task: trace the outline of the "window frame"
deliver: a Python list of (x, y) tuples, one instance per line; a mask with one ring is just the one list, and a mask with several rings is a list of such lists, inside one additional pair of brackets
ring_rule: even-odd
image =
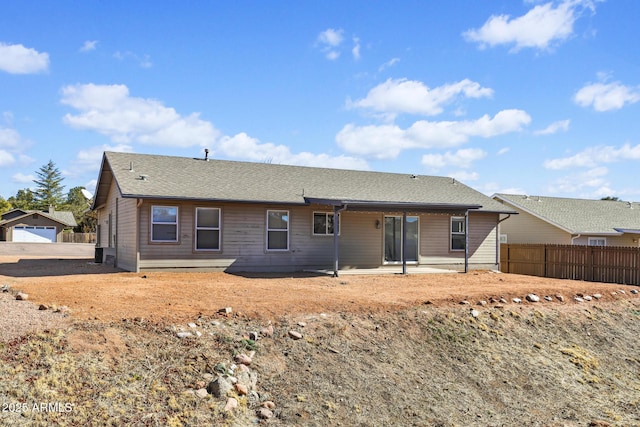
[[(449, 240), (450, 244), (450, 251), (455, 252), (462, 252), (466, 250), (466, 218), (463, 216), (450, 216), (450, 236)], [(454, 236), (461, 236), (465, 237), (462, 248), (453, 248), (453, 240)], [(454, 221), (461, 221), (463, 228), (463, 232), (455, 231), (453, 226)]]
[[(588, 246), (594, 246), (603, 247), (607, 245), (606, 242), (606, 237), (588, 237), (588, 238), (587, 242)], [(593, 244), (594, 241), (601, 241), (604, 243), (601, 245), (597, 244)]]
[[(266, 213), (265, 236), (265, 250), (268, 252), (288, 252), (290, 247), (290, 237), (291, 219), (289, 210), (275, 209), (267, 209)], [(286, 232), (286, 248), (269, 248), (269, 236), (270, 232)], [(273, 229), (269, 227), (269, 219), (270, 213), (274, 213), (276, 212), (283, 213), (287, 216), (286, 225), (287, 225), (286, 229), (278, 228), (273, 228)]]
[[(167, 243), (172, 244), (179, 243), (179, 215), (180, 211), (179, 206), (163, 205), (151, 205), (150, 214), (150, 243)], [(176, 235), (174, 240), (162, 240), (154, 238), (154, 225), (175, 225)], [(176, 209), (175, 219), (175, 223), (169, 222), (154, 222), (154, 209), (157, 208), (172, 209)]]
[[(199, 252), (221, 252), (222, 226), (221, 208), (213, 207), (196, 207), (194, 214), (194, 251)], [(218, 233), (217, 248), (198, 248), (198, 231), (217, 231)], [(218, 219), (218, 227), (200, 226), (198, 224), (198, 212), (202, 210), (202, 211), (206, 210), (217, 211)]]
[[(334, 212), (320, 211), (314, 211), (312, 214), (312, 236), (317, 236), (321, 237), (332, 236), (334, 235), (334, 231), (329, 232), (329, 216), (333, 217), (333, 226), (335, 230), (335, 216)], [(325, 233), (316, 233), (315, 226), (315, 215), (325, 215)], [(340, 229), (337, 234), (340, 235)]]

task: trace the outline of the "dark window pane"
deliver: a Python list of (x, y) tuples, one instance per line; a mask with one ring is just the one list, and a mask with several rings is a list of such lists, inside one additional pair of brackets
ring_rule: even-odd
[(451, 245), (451, 249), (454, 250), (464, 250), (465, 248), (465, 236), (463, 235), (455, 234), (457, 235), (452, 235)]
[(219, 209), (197, 209), (197, 227), (204, 227), (219, 228)]
[(205, 250), (219, 250), (219, 230), (197, 230), (196, 249)]
[(314, 213), (314, 234), (326, 234), (327, 227), (326, 220), (326, 214), (322, 213), (320, 214), (316, 213), (315, 215)]
[(152, 241), (177, 241), (177, 226), (168, 224), (154, 224), (152, 228)]
[(267, 249), (272, 250), (288, 250), (288, 244), (287, 240), (288, 232), (284, 231), (269, 231), (268, 236)]

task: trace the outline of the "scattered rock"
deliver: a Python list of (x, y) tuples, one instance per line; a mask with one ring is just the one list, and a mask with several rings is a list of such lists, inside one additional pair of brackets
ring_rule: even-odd
[(49, 307), (48, 306), (44, 304), (40, 304), (38, 308), (38, 309), (42, 311), (47, 310), (48, 310)]
[(194, 384), (194, 388), (197, 389), (204, 389), (206, 385), (207, 384), (203, 381), (198, 381)]
[(249, 391), (246, 385), (240, 383), (236, 383), (235, 385), (235, 389), (238, 394), (238, 395), (243, 396), (247, 395)]
[(224, 408), (225, 413), (226, 412), (231, 412), (238, 408), (238, 403), (237, 399), (231, 397), (231, 398), (228, 399)]
[(548, 296), (544, 296), (544, 300), (550, 302), (554, 299), (552, 297), (547, 295)]
[(18, 292), (15, 297), (16, 300), (28, 300), (29, 297), (28, 294), (20, 292)]
[(307, 325), (306, 322), (299, 321), (301, 322), (297, 322), (297, 325), (304, 328)]
[(517, 304), (519, 304), (523, 301), (521, 299), (516, 297), (517, 298), (513, 298), (512, 301)]
[(540, 301), (540, 297), (535, 294), (528, 294), (526, 297), (527, 301), (535, 303)]
[(213, 381), (210, 382), (206, 389), (206, 391), (215, 397), (218, 398), (228, 395), (227, 394), (233, 387), (227, 380), (222, 377), (218, 377)]
[(249, 370), (249, 371), (238, 372), (238, 383), (245, 385), (248, 391), (256, 389), (258, 380), (258, 376), (257, 373)]
[(557, 294), (556, 293), (555, 298), (561, 302), (564, 302), (565, 300), (564, 296), (559, 294)]
[(637, 294), (640, 292), (636, 289), (632, 289), (630, 292), (635, 295), (636, 294)]
[(259, 338), (258, 332), (252, 331), (250, 332), (249, 333), (249, 339), (253, 341), (257, 341)]
[(602, 298), (602, 295), (598, 293), (594, 293), (596, 294), (593, 294), (593, 298), (594, 298), (598, 300)]
[(502, 296), (499, 300), (500, 303), (503, 304), (507, 304), (507, 300), (503, 297)]
[(618, 293), (623, 294), (623, 295), (627, 293), (623, 290), (618, 290)]
[(593, 298), (589, 295), (585, 295), (582, 297), (584, 301), (591, 301), (592, 299)]
[(274, 333), (274, 329), (273, 325), (270, 325), (266, 327), (262, 329), (261, 328), (260, 334), (263, 336), (268, 337), (272, 337)]
[(617, 294), (617, 292), (613, 291), (611, 293), (612, 296), (616, 296)]
[(243, 353), (236, 355), (234, 359), (236, 363), (238, 363), (242, 365), (250, 365), (252, 362), (252, 358), (248, 355), (247, 355)]
[(8, 284), (4, 284), (1, 289), (3, 293), (5, 293), (9, 292), (10, 288), (10, 287)]
[(487, 301), (483, 300), (480, 300), (478, 303), (478, 305), (482, 306), (486, 306), (487, 305)]
[(276, 405), (275, 404), (273, 401), (266, 401), (261, 404), (262, 407), (272, 410), (274, 409)]
[(574, 297), (575, 302), (581, 303), (584, 302), (584, 299), (580, 297), (576, 296), (577, 297)]
[(218, 310), (218, 313), (228, 315), (232, 313), (232, 308), (230, 307), (226, 307)]
[(262, 407), (257, 410), (256, 414), (259, 418), (264, 420), (269, 419), (273, 417), (273, 413), (270, 409), (263, 407)]
[(207, 389), (202, 388), (195, 391), (195, 395), (200, 398), (204, 398), (208, 396), (209, 392), (208, 394)]
[(609, 423), (603, 420), (593, 420), (587, 425), (590, 427), (610, 427), (613, 426)]
[(463, 300), (458, 303), (461, 305), (470, 305), (470, 302), (466, 300)]
[(193, 334), (190, 332), (188, 332), (180, 331), (176, 333), (176, 335), (177, 337), (182, 339), (190, 337), (193, 337)]
[(478, 310), (472, 309), (470, 312), (471, 316), (475, 318), (479, 317), (480, 313)]
[(198, 326), (194, 323), (188, 323), (188, 326), (191, 328), (195, 328)]
[(292, 330), (288, 332), (288, 335), (295, 340), (298, 340), (302, 338), (303, 336), (300, 332)]

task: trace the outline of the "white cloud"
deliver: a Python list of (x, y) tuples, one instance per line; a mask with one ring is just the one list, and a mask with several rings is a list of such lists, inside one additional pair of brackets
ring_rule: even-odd
[(276, 145), (272, 143), (262, 143), (257, 139), (251, 137), (244, 133), (240, 133), (232, 137), (228, 136), (221, 138), (217, 147), (221, 152), (230, 157), (245, 159), (250, 161), (263, 162), (269, 162), (277, 164), (286, 164), (332, 168), (365, 170), (369, 169), (367, 162), (359, 158), (341, 155), (339, 156), (332, 156), (325, 154), (317, 154), (306, 152), (296, 153), (292, 153), (288, 147), (283, 145)]
[(11, 148), (15, 149), (21, 146), (23, 142), (18, 132), (14, 129), (6, 127), (0, 127), (0, 147), (5, 148)]
[(640, 159), (640, 145), (632, 146), (628, 143), (618, 148), (610, 146), (589, 147), (573, 156), (548, 160), (544, 161), (544, 167), (548, 169), (556, 170), (580, 167), (594, 167), (603, 163), (612, 163), (625, 160), (636, 160)]
[(319, 34), (317, 38), (317, 42), (320, 46), (321, 51), (325, 53), (326, 58), (330, 60), (336, 60), (340, 55), (339, 47), (342, 43), (344, 39), (344, 31), (341, 29), (336, 30), (336, 29), (329, 28)]
[(640, 101), (640, 87), (632, 87), (623, 85), (619, 82), (613, 82), (611, 83), (599, 83), (589, 84), (580, 89), (574, 97), (574, 102), (583, 107), (588, 107), (592, 106), (594, 110), (600, 112), (620, 109), (627, 104), (632, 104)]
[(360, 48), (361, 50), (360, 42), (359, 38), (355, 37), (353, 38), (354, 46), (352, 49), (352, 53), (353, 57), (355, 60), (359, 60), (361, 57)]
[(567, 193), (572, 194), (583, 191), (587, 191), (592, 196), (605, 196), (613, 194), (615, 192), (610, 188), (610, 184), (606, 179), (609, 170), (605, 167), (597, 167), (586, 171), (562, 177), (554, 181), (547, 189), (547, 193), (554, 194)]
[(383, 64), (378, 68), (378, 72), (380, 72), (386, 69), (387, 68), (393, 67), (394, 65), (400, 61), (400, 59), (398, 58), (392, 58), (392, 59)]
[(420, 148), (425, 149), (454, 147), (467, 142), (469, 138), (475, 136), (487, 138), (507, 133), (519, 131), (531, 121), (530, 115), (521, 110), (502, 110), (492, 118), (486, 115), (474, 121), (444, 121), (438, 122), (418, 121), (405, 130), (394, 124), (361, 126), (347, 123), (337, 135), (336, 140), (338, 145), (348, 152), (380, 159), (393, 159), (404, 149)]
[(94, 146), (87, 149), (80, 150), (77, 154), (76, 159), (71, 162), (73, 167), (72, 172), (68, 172), (70, 176), (76, 176), (85, 172), (93, 171), (97, 172), (99, 170), (103, 154), (106, 151), (121, 152), (132, 152), (133, 148), (129, 145), (125, 144), (111, 145), (104, 144), (99, 146)]
[(464, 183), (465, 182), (476, 181), (479, 179), (479, 175), (477, 172), (461, 171), (450, 173), (446, 175), (453, 178), (454, 178), (459, 181)]
[(535, 135), (545, 135), (554, 134), (560, 132), (565, 132), (569, 130), (570, 120), (563, 120), (561, 121), (557, 121), (551, 124), (545, 128), (534, 132)]
[(458, 149), (456, 152), (447, 152), (443, 154), (426, 154), (422, 156), (421, 163), (425, 166), (437, 170), (447, 166), (453, 166), (465, 169), (471, 167), (472, 163), (485, 157), (487, 153), (481, 149), (477, 148)]
[(20, 44), (11, 45), (0, 42), (0, 70), (13, 74), (33, 74), (47, 71), (49, 64), (49, 55), (46, 53), (41, 53), (31, 48), (27, 48)]
[(462, 35), (468, 41), (478, 43), (481, 48), (492, 47), (498, 45), (514, 45), (511, 51), (516, 52), (523, 48), (548, 49), (552, 44), (567, 40), (573, 33), (573, 25), (585, 9), (595, 11), (595, 3), (591, 0), (564, 0), (556, 6), (551, 2), (536, 6), (522, 16), (512, 18), (508, 15), (492, 15), (481, 28), (465, 31)]
[(386, 114), (392, 118), (399, 113), (406, 113), (430, 116), (440, 114), (443, 110), (443, 106), (450, 102), (458, 96), (463, 96), (470, 98), (492, 97), (493, 89), (485, 88), (477, 83), (467, 79), (451, 84), (447, 84), (431, 89), (421, 82), (404, 79), (388, 79), (387, 81), (375, 87), (369, 91), (366, 97), (355, 101), (347, 101), (347, 107), (367, 109)]
[(95, 50), (97, 47), (98, 41), (96, 40), (89, 41), (89, 40), (84, 42), (82, 47), (78, 50), (81, 52), (87, 52)]
[(13, 155), (8, 151), (6, 150), (0, 149), (0, 166), (9, 166), (15, 163), (15, 159)]
[(16, 183), (25, 184), (25, 183), (32, 184), (33, 182), (36, 178), (35, 176), (30, 174), (28, 175), (21, 173), (17, 173), (12, 176), (12, 182)]
[(505, 147), (501, 149), (497, 152), (497, 155), (503, 155), (510, 151), (510, 147)]
[(79, 115), (66, 114), (63, 119), (66, 124), (76, 129), (92, 130), (107, 136), (114, 142), (123, 143), (139, 142), (144, 144), (176, 147), (211, 146), (220, 135), (210, 122), (200, 119), (198, 112), (185, 116), (180, 115), (173, 108), (165, 107), (159, 100), (130, 97), (128, 88), (124, 85), (111, 85), (79, 84), (67, 86), (62, 89), (62, 103), (78, 110)]
[(113, 57), (119, 60), (123, 61), (128, 59), (132, 60), (137, 63), (142, 68), (152, 68), (153, 64), (148, 54), (141, 56), (133, 52), (129, 51), (123, 52), (118, 51), (114, 53)]

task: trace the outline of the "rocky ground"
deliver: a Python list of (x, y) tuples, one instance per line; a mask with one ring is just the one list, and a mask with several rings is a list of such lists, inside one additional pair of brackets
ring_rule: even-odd
[[(58, 260), (53, 267), (29, 260), (30, 274), (16, 266), (25, 260), (0, 264), (0, 285), (7, 285), (4, 298), (11, 298), (12, 307), (33, 317), (56, 314), (62, 323), (42, 325), (0, 342), (0, 425), (140, 425), (409, 426), (629, 426), (640, 425), (640, 301), (634, 287), (555, 280), (491, 273), (410, 276), (288, 277), (261, 278), (210, 273), (156, 273), (138, 274), (96, 270), (87, 260)], [(13, 319), (10, 310), (1, 316), (0, 327)], [(20, 291), (24, 299), (14, 300)]]

